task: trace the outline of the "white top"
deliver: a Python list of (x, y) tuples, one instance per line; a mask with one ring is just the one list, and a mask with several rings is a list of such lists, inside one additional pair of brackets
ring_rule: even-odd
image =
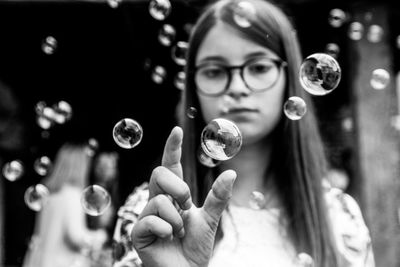
[(224, 235), (222, 239), (216, 245), (213, 256), (208, 267), (218, 267), (225, 266), (236, 267), (234, 266), (258, 267), (262, 263), (266, 264), (270, 267), (294, 267), (297, 253), (290, 242), (283, 223), (280, 217), (280, 212), (277, 208), (256, 210), (249, 208), (230, 205), (228, 209), (224, 212), (223, 217), (221, 222)]

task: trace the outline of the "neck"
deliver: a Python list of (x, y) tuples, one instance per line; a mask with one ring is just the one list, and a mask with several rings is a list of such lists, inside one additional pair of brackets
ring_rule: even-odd
[(233, 190), (233, 194), (231, 202), (237, 205), (247, 207), (249, 206), (249, 199), (252, 192), (257, 191), (265, 194), (267, 200), (272, 190), (272, 184), (270, 181), (273, 174), (269, 171), (271, 159), (272, 145), (270, 142), (259, 142), (253, 144), (243, 145), (240, 152), (233, 158), (223, 163), (222, 168), (223, 170), (232, 169), (237, 172), (237, 177)]

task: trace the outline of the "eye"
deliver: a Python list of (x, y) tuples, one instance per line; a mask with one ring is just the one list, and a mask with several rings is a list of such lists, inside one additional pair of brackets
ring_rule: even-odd
[(262, 74), (267, 73), (272, 69), (274, 68), (274, 64), (271, 62), (267, 62), (263, 61), (265, 62), (256, 62), (249, 65), (248, 64), (247, 70), (248, 68), (249, 73), (254, 74)]
[(202, 68), (199, 72), (200, 74), (200, 75), (208, 79), (216, 79), (223, 78), (227, 75), (226, 74), (223, 68), (216, 66), (210, 66)]

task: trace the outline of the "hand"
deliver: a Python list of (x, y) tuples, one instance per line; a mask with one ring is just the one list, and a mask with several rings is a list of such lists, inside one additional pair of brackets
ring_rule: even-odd
[[(202, 207), (196, 207), (192, 202), (189, 187), (182, 179), (181, 148), (183, 133), (181, 128), (175, 127), (168, 138), (165, 147), (162, 160), (162, 166), (157, 167), (152, 173), (149, 185), (149, 201), (139, 217), (139, 221), (135, 225), (132, 231), (132, 238), (135, 248), (146, 267), (202, 267), (207, 266), (212, 254), (217, 227), (222, 213), (231, 197), (233, 184), (236, 178), (236, 172), (228, 170), (219, 175), (212, 187)], [(174, 201), (179, 207), (175, 206)]]

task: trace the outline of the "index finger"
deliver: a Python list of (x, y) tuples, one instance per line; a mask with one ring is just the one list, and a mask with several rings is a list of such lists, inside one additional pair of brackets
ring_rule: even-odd
[(176, 175), (182, 179), (183, 175), (181, 161), (181, 156), (182, 152), (181, 148), (183, 137), (183, 132), (180, 127), (176, 126), (172, 130), (166, 142), (164, 149), (162, 160), (162, 166), (166, 167)]

